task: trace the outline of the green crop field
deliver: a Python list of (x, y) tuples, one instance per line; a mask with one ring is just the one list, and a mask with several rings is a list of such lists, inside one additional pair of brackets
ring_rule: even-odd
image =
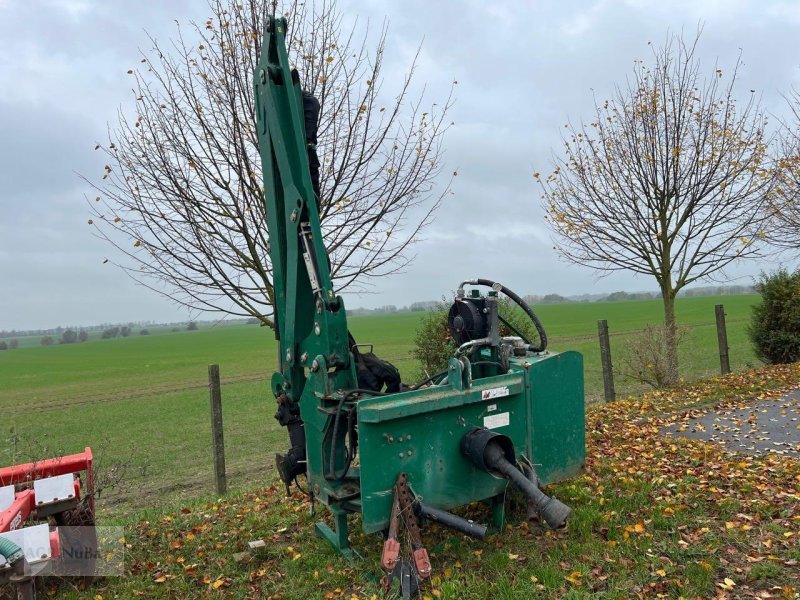
[[(190, 332), (151, 328), (151, 335), (43, 347), (32, 344), (0, 353), (0, 465), (66, 452), (75, 452), (90, 444), (98, 455), (100, 478), (123, 481), (117, 488), (106, 488), (100, 497), (103, 508), (127, 509), (156, 504), (178, 496), (208, 493), (213, 489), (206, 365), (217, 362), (222, 373), (226, 452), (229, 486), (244, 489), (259, 480), (273, 479), (273, 452), (283, 448), (285, 435), (273, 418), (274, 400), (268, 390), (267, 379), (276, 366), (276, 345), (272, 332), (254, 325), (221, 325)], [(612, 337), (612, 354), (622, 353), (634, 332), (661, 319), (661, 306), (659, 301), (547, 305), (536, 308), (550, 336), (551, 351), (574, 349), (584, 353), (587, 401), (598, 401), (602, 393), (596, 320), (607, 319)], [(744, 332), (756, 295), (678, 299), (678, 320), (689, 328), (681, 349), (682, 376), (693, 379), (718, 373), (719, 365), (713, 305), (725, 303), (733, 370), (757, 365)], [(422, 312), (350, 318), (351, 330), (360, 343), (374, 343), (376, 354), (396, 364), (407, 381), (416, 377), (420, 367), (410, 355), (413, 334), (423, 316)], [(636, 386), (619, 380), (616, 387), (621, 394), (639, 392)]]

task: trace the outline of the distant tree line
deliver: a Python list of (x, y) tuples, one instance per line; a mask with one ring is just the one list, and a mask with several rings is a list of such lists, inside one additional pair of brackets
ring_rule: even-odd
[[(40, 344), (44, 346), (85, 342), (89, 340), (90, 331), (100, 332), (100, 339), (124, 338), (131, 336), (140, 325), (154, 325), (152, 321), (138, 323), (130, 322), (126, 325), (101, 325), (78, 328), (61, 326), (46, 330), (0, 330), (0, 350), (18, 349), (19, 345), (17, 337), (41, 335)], [(630, 301), (656, 299), (661, 297), (660, 292), (631, 292), (620, 291), (609, 294), (587, 294), (564, 296), (554, 293), (542, 295), (524, 295), (525, 301), (532, 305), (570, 303)], [(441, 302), (431, 300), (413, 302), (407, 306), (385, 305), (374, 309), (364, 308), (348, 309), (348, 314), (355, 316), (388, 314), (414, 312), (429, 312), (439, 309)], [(755, 287), (750, 285), (735, 285), (731, 286), (708, 286), (685, 289), (680, 292), (679, 297), (689, 297), (751, 294), (758, 293)], [(174, 326), (169, 330), (173, 333), (184, 331), (193, 331), (199, 328), (197, 321), (187, 321), (180, 327)], [(227, 322), (235, 323), (260, 324), (260, 320), (251, 317), (247, 319), (232, 319)], [(139, 335), (150, 335), (150, 329), (144, 327), (139, 330)], [(174, 323), (161, 325), (177, 325)]]
[[(88, 341), (89, 335), (87, 331), (83, 329), (77, 331), (74, 329), (68, 328), (63, 331), (58, 341), (59, 344), (70, 344)], [(57, 339), (50, 335), (46, 335), (41, 338), (40, 343), (44, 346), (49, 346), (54, 344)]]
[[(528, 295), (523, 298), (530, 304), (551, 304), (575, 302), (606, 302), (652, 300), (661, 298), (661, 293), (654, 291), (650, 292), (646, 291), (632, 292), (619, 291), (608, 294), (587, 294), (565, 297), (558, 294), (548, 294), (543, 296), (535, 295)], [(680, 297), (691, 297), (756, 294), (756, 289), (750, 285), (734, 285), (732, 286), (710, 286), (684, 289), (677, 295)]]
[(576, 300), (553, 293), (541, 296), (539, 295), (528, 295), (523, 298), (529, 304), (554, 304), (574, 302)]
[[(618, 291), (610, 294), (585, 294), (569, 296), (565, 296), (555, 293), (540, 295), (525, 295), (523, 300), (532, 305), (556, 304), (579, 302), (604, 302), (650, 300), (661, 298), (661, 293), (656, 291), (650, 292), (645, 291), (633, 292)], [(441, 303), (436, 301), (419, 301), (399, 308), (394, 305), (387, 305), (373, 309), (362, 308), (348, 309), (348, 314), (356, 316), (411, 312), (430, 312), (438, 309)], [(731, 286), (711, 286), (683, 289), (678, 296), (687, 297), (752, 294), (757, 293), (754, 287), (750, 285), (735, 285)]]
[(118, 337), (126, 337), (130, 336), (132, 328), (132, 324), (127, 326), (117, 326), (105, 329), (101, 335), (101, 339), (110, 339)]
[[(0, 330), (0, 339), (16, 338), (38, 336), (50, 336), (56, 339), (60, 339), (65, 331), (70, 330), (78, 331), (83, 330), (90, 332), (101, 332), (107, 329), (115, 327), (121, 327), (127, 325), (123, 323), (102, 323), (97, 325), (79, 326), (69, 325), (43, 329), (30, 329), (24, 330), (20, 329)], [(143, 328), (155, 325), (155, 321), (149, 320), (148, 321), (130, 322), (126, 323), (132, 330), (139, 327)]]
[(758, 293), (758, 286), (748, 285), (734, 285), (732, 286), (710, 286), (686, 289), (681, 292), (678, 296), (687, 297), (710, 296), (723, 295), (733, 295), (754, 294)]

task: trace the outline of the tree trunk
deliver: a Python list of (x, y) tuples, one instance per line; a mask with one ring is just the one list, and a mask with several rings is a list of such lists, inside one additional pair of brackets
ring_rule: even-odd
[(677, 384), (679, 379), (678, 372), (678, 363), (677, 332), (675, 314), (675, 292), (671, 290), (662, 290), (662, 294), (664, 310), (665, 342), (666, 341), (665, 355), (666, 361), (666, 372), (665, 385), (673, 385)]

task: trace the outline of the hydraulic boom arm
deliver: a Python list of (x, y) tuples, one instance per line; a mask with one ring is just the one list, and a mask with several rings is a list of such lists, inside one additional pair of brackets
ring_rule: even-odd
[(321, 234), (318, 204), (310, 174), (302, 94), (297, 71), (290, 68), (285, 43), (286, 19), (269, 18), (259, 62), (254, 74), (256, 125), (264, 182), (264, 195), (273, 277), (276, 335), (280, 341), (279, 370), (272, 376), (272, 389), (278, 399), (278, 421), (289, 429), (292, 448), (288, 455), (277, 456), (278, 467), (287, 486), (298, 474), (306, 471), (305, 431), (299, 405), (304, 393), (309, 372), (325, 371), (323, 395), (330, 395), (331, 389), (351, 389), (357, 387), (349, 347), (346, 315), (342, 299), (336, 296), (332, 284), (328, 257)]
[(264, 178), (264, 192), (273, 276), (275, 314), (280, 340), (281, 372), (275, 387), (293, 401), (299, 401), (305, 381), (303, 367), (310, 368), (310, 361), (301, 359), (305, 355), (312, 357), (321, 354), (327, 357), (329, 367), (345, 367), (349, 365), (347, 322), (341, 299), (335, 295), (320, 227), (319, 214), (310, 174), (303, 121), (302, 97), (297, 71), (289, 67), (284, 38), (286, 26), (286, 19), (269, 19), (265, 44), (255, 76), (256, 124)]

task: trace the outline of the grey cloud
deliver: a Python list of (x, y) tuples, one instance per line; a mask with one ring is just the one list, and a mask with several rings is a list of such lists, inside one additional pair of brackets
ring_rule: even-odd
[(92, 153), (94, 128), (89, 120), (80, 115), (62, 112), (55, 107), (42, 109), (23, 104), (11, 104), (0, 101), (0, 164), (0, 181), (2, 185), (2, 199), (0, 203), (8, 219), (8, 212), (28, 211), (26, 204), (41, 205), (42, 194), (55, 194), (79, 186), (75, 171), (90, 175), (100, 171), (103, 163), (99, 156)]
[[(782, 95), (800, 80), (795, 35), (800, 13), (795, 3), (715, 0), (664, 3), (655, 0), (518, 2), (512, 3), (456, 2), (344, 0), (345, 23), (356, 16), (376, 33), (385, 18), (390, 26), (384, 71), (387, 93), (397, 86), (424, 38), (415, 78), (429, 101), (443, 101), (454, 79), (457, 101), (451, 114), (456, 123), (447, 139), (443, 180), (458, 169), (451, 195), (414, 250), (419, 258), (401, 275), (374, 282), (370, 294), (347, 294), (348, 306), (401, 305), (450, 293), (460, 277), (480, 276), (496, 278), (522, 293), (571, 293), (655, 288), (654, 282), (622, 273), (599, 279), (593, 271), (557, 261), (545, 226), (532, 171), (548, 172), (552, 147), (557, 149), (565, 121), (591, 120), (594, 95), (603, 100), (630, 74), (634, 59), (649, 57), (648, 41), (660, 45), (668, 31), (693, 33), (700, 23), (705, 28), (698, 55), (707, 70), (717, 61), (728, 70), (742, 51), (741, 89), (744, 97), (754, 88), (776, 117), (786, 113)], [(125, 71), (136, 64), (139, 47), (149, 48), (144, 29), (165, 42), (176, 33), (174, 19), (205, 19), (207, 6), (186, 0), (157, 3), (131, 3), (125, 0), (58, 0), (18, 2), (0, 1), (0, 237), (0, 328), (153, 318), (164, 321), (187, 315), (154, 293), (135, 285), (103, 258), (114, 258), (113, 249), (91, 236), (82, 195), (88, 191), (74, 175), (75, 169), (92, 177), (102, 166), (102, 159), (91, 150), (95, 141), (105, 139), (106, 122), (114, 122), (118, 106), (131, 110), (130, 83)], [(747, 280), (769, 263), (744, 263), (729, 274)]]

